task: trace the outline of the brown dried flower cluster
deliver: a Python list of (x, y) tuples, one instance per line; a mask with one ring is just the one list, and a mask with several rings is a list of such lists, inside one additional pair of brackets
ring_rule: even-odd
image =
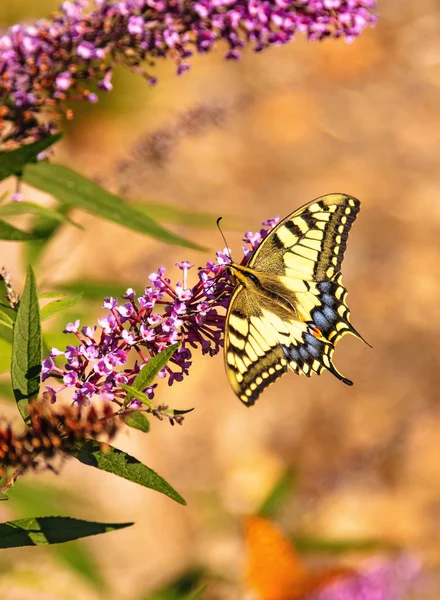
[(100, 412), (93, 407), (87, 408), (76, 406), (59, 406), (56, 410), (45, 402), (34, 402), (29, 405), (30, 424), (24, 433), (16, 434), (9, 423), (0, 423), (0, 476), (4, 477), (10, 469), (16, 469), (21, 474), (30, 468), (34, 469), (38, 467), (51, 468), (50, 461), (64, 451), (68, 451), (75, 442), (91, 438), (95, 439), (103, 435), (109, 441), (114, 437), (119, 425), (119, 419), (108, 404), (104, 404)]

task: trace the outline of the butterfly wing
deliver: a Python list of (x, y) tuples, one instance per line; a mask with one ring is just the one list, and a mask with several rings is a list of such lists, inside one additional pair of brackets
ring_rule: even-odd
[(278, 340), (278, 332), (265, 322), (262, 308), (259, 304), (258, 299), (249, 293), (242, 285), (238, 285), (231, 299), (226, 321), (224, 346), (225, 350), (225, 363), (228, 380), (238, 397), (246, 404), (252, 405), (264, 389), (287, 371), (287, 361)]
[(247, 265), (256, 270), (309, 281), (329, 281), (339, 273), (345, 252), (348, 234), (360, 208), (360, 202), (351, 196), (340, 194), (330, 194), (320, 197), (305, 205), (278, 223), (258, 247)]
[(270, 296), (252, 294), (240, 284), (232, 297), (226, 321), (225, 336), (225, 361), (227, 376), (237, 396), (247, 405), (252, 405), (266, 387), (278, 379), (289, 368), (298, 374), (310, 376), (314, 373), (320, 373), (325, 368), (347, 384), (352, 383), (338, 372), (332, 362), (334, 345), (321, 335), (317, 336), (317, 329), (308, 323), (297, 318), (294, 313), (274, 303)]
[(360, 208), (360, 202), (351, 196), (340, 194), (329, 194), (316, 199), (297, 210), (278, 224), (261, 243), (249, 262), (249, 267), (265, 273), (269, 272), (279, 276), (282, 283), (294, 293), (300, 318), (316, 328), (323, 338), (334, 345), (347, 332), (363, 339), (350, 324), (348, 307), (345, 301), (347, 293), (343, 286), (340, 272), (349, 232)]
[[(238, 286), (231, 300), (226, 321), (225, 342), (225, 354), (227, 374), (233, 388), (240, 399), (248, 405), (253, 404), (263, 390), (290, 368), (297, 373), (309, 376), (327, 369), (349, 386), (353, 383), (338, 372), (332, 361), (335, 343), (347, 332), (359, 336), (349, 322), (349, 311), (345, 302), (346, 291), (342, 284), (340, 270), (349, 231), (361, 204), (354, 198), (340, 194), (330, 194), (315, 200), (299, 209), (279, 223), (260, 244), (248, 264), (259, 283), (257, 293), (252, 293), (243, 284)], [(276, 297), (288, 301), (290, 309), (276, 301)]]

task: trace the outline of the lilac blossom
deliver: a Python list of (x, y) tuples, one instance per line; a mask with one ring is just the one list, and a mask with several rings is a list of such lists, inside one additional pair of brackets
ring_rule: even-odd
[(313, 593), (307, 596), (307, 600), (409, 600), (410, 596), (420, 579), (421, 569), (420, 562), (410, 556), (402, 556), (394, 560), (377, 559), (365, 568), (351, 576), (343, 577), (327, 585), (318, 592)]
[[(192, 365), (193, 349), (201, 349), (202, 353), (214, 356), (222, 347), (226, 311), (233, 288), (225, 267), (231, 261), (229, 248), (217, 252), (217, 262), (208, 261), (204, 268), (199, 269), (196, 285), (189, 286), (190, 270), (195, 267), (185, 260), (176, 264), (181, 273), (181, 280), (174, 284), (166, 276), (164, 266), (149, 275), (149, 284), (140, 296), (130, 287), (119, 302), (117, 298), (106, 297), (102, 307), (109, 312), (98, 319), (98, 326), (82, 326), (79, 320), (66, 325), (63, 333), (76, 338), (76, 342), (67, 344), (64, 350), (52, 348), (49, 357), (44, 360), (42, 366), (42, 380), (53, 380), (43, 395), (52, 402), (56, 401), (57, 394), (66, 389), (70, 390), (75, 404), (87, 406), (95, 395), (105, 402), (114, 402), (123, 407), (126, 393), (120, 384), (131, 385), (149, 360), (163, 350), (176, 343), (180, 344), (167, 365), (157, 376), (158, 380), (166, 380), (169, 386), (184, 379)], [(243, 239), (246, 244), (243, 248), (244, 254), (241, 264), (246, 264), (251, 254), (277, 222), (277, 218), (264, 222), (262, 229), (256, 233), (248, 232)], [(157, 386), (156, 382), (141, 391), (152, 401)], [(137, 408), (141, 403), (137, 400), (132, 400), (129, 408)]]
[(166, 2), (162, 0), (97, 0), (89, 7), (85, 0), (63, 1), (58, 12), (48, 19), (39, 20), (33, 25), (14, 25), (0, 37), (0, 138), (2, 142), (20, 143), (37, 139), (56, 129), (54, 114), (64, 113), (71, 118), (73, 112), (64, 105), (67, 100), (85, 100), (94, 103), (99, 97), (88, 88), (95, 85), (103, 91), (111, 91), (113, 68), (120, 64), (143, 76), (153, 85), (157, 81), (146, 68), (158, 58), (169, 58), (174, 61), (179, 76), (189, 69), (189, 60), (194, 53), (207, 53), (222, 39), (226, 45), (226, 59), (237, 60), (246, 46), (251, 46), (256, 51), (290, 42), (298, 31), (312, 40), (343, 37), (350, 42), (367, 27), (375, 24), (375, 0), (207, 0)]

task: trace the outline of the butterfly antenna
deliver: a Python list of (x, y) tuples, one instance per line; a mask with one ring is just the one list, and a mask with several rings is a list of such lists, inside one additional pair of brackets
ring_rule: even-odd
[(220, 233), (225, 244), (225, 247), (228, 251), (228, 255), (231, 262), (232, 262), (232, 258), (230, 254), (229, 247), (223, 232), (220, 226), (220, 223), (223, 217), (219, 217), (216, 222), (217, 227)]

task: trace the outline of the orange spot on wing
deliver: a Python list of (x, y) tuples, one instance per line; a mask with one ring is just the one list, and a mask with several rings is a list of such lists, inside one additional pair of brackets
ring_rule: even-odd
[(321, 332), (317, 327), (313, 325), (309, 325), (310, 328), (314, 336), (319, 339), (323, 337)]

